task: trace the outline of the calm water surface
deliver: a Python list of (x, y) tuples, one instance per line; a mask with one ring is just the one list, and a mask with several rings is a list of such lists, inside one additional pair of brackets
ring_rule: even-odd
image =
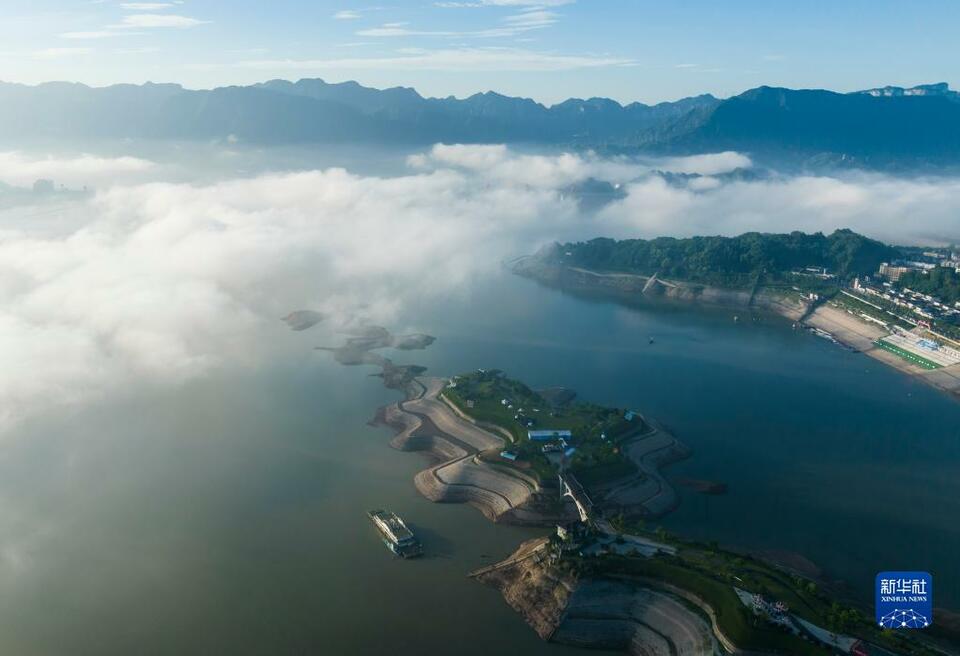
[[(469, 506), (434, 505), (417, 496), (411, 481), (425, 460), (388, 448), (389, 431), (365, 425), (377, 406), (397, 398), (364, 368), (342, 368), (310, 347), (337, 339), (321, 331), (290, 333), (280, 324), (269, 348), (277, 352), (268, 368), (216, 376), (172, 390), (137, 390), (76, 415), (34, 420), (4, 442), (0, 476), (0, 653), (21, 655), (219, 653), (242, 654), (499, 653), (562, 654), (583, 652), (541, 643), (495, 592), (465, 578), (466, 572), (508, 554), (519, 542), (543, 531), (491, 525)], [(392, 354), (396, 361), (422, 363), (439, 375), (479, 367), (499, 367), (535, 386), (569, 385), (590, 401), (637, 408), (667, 425), (695, 449), (695, 456), (669, 473), (725, 481), (730, 494), (709, 498), (684, 491), (682, 508), (661, 523), (676, 532), (740, 546), (798, 551), (868, 598), (879, 569), (928, 569), (937, 578), (937, 605), (960, 607), (959, 517), (960, 404), (863, 356), (847, 352), (771, 318), (733, 322), (731, 312), (672, 307), (631, 309), (577, 299), (508, 275), (443, 302), (411, 308), (396, 329), (429, 331), (439, 340), (426, 352)], [(379, 541), (364, 512), (383, 505), (400, 512), (423, 538), (430, 557), (410, 562), (394, 561)]]
[(720, 480), (730, 485), (727, 496), (704, 496), (682, 488), (683, 505), (660, 523), (678, 533), (740, 547), (794, 551), (810, 559), (832, 577), (846, 582), (852, 595), (872, 600), (874, 574), (885, 569), (929, 569), (938, 581), (936, 604), (960, 608), (960, 424), (960, 403), (926, 385), (866, 357), (800, 331), (781, 318), (741, 316), (737, 323), (727, 310), (707, 311), (677, 304), (633, 309), (580, 299), (524, 281), (504, 281), (492, 291), (481, 291), (460, 302), (499, 309), (464, 320), (454, 312), (435, 319), (436, 332), (445, 336), (426, 357), (440, 368), (500, 367), (535, 386), (569, 385), (590, 401), (638, 409), (668, 426), (696, 451), (692, 458), (667, 470), (670, 475)]

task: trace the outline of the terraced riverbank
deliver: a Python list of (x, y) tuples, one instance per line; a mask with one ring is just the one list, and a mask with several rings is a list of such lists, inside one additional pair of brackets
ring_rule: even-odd
[[(545, 538), (525, 543), (511, 556), (497, 565), (472, 573), (474, 578), (499, 590), (509, 605), (520, 613), (541, 638), (560, 643), (597, 649), (618, 650), (649, 656), (707, 656), (721, 652), (719, 640), (707, 613), (694, 610), (691, 601), (683, 595), (625, 581), (585, 577), (554, 566), (550, 556), (550, 542)], [(725, 648), (735, 647), (720, 633)]]
[[(338, 347), (317, 347), (332, 353), (337, 361), (347, 366), (368, 365), (380, 367), (385, 386), (402, 391), (405, 399), (381, 408), (372, 423), (390, 426), (396, 433), (389, 444), (398, 450), (421, 452), (430, 457), (431, 465), (414, 476), (416, 490), (433, 502), (471, 503), (492, 521), (535, 526), (575, 520), (579, 517), (573, 502), (563, 500), (553, 475), (519, 467), (498, 456), (507, 448), (516, 448), (516, 440), (526, 439), (524, 430), (477, 420), (443, 395), (452, 381), (446, 378), (422, 376), (423, 366), (398, 364), (374, 351), (399, 343), (415, 342), (415, 348), (426, 348), (434, 339), (425, 335), (423, 339), (396, 338), (384, 328), (373, 326), (359, 330)], [(658, 517), (674, 509), (679, 501), (675, 491), (659, 469), (690, 455), (690, 450), (667, 431), (631, 412), (639, 418), (633, 423), (617, 420), (630, 430), (620, 447), (629, 467), (619, 467), (613, 475), (590, 486), (600, 502), (596, 508), (628, 516)], [(549, 405), (547, 400), (528, 390), (540, 405)], [(619, 410), (595, 408), (616, 415)]]
[(436, 463), (417, 474), (414, 481), (418, 491), (431, 501), (465, 503), (473, 505), (492, 521), (518, 523), (528, 525), (548, 525), (573, 518), (573, 511), (544, 499), (545, 492), (535, 478), (518, 470), (496, 466), (482, 461), (477, 457), (481, 452), (504, 449), (505, 439), (476, 425), (458, 414), (439, 398), (447, 379), (423, 377), (415, 379), (408, 387), (406, 400), (385, 407), (380, 413), (383, 422), (398, 431), (390, 445), (400, 450), (426, 452)]

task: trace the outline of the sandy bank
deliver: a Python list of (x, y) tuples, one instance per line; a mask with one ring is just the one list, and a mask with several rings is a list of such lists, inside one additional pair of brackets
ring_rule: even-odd
[(840, 342), (896, 369), (919, 379), (960, 399), (960, 364), (932, 370), (925, 369), (886, 350), (875, 346), (874, 341), (888, 334), (881, 326), (861, 320), (844, 310), (828, 305), (820, 307), (807, 318), (805, 323), (830, 333)]

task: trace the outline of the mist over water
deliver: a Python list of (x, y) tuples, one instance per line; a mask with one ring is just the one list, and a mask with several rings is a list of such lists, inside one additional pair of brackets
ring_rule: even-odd
[[(728, 482), (730, 494), (719, 498), (684, 493), (683, 506), (662, 524), (678, 533), (745, 547), (798, 551), (866, 597), (878, 569), (930, 569), (938, 579), (937, 605), (960, 607), (959, 572), (949, 546), (957, 544), (958, 484), (948, 465), (960, 455), (960, 405), (913, 380), (770, 319), (733, 324), (728, 313), (670, 306), (630, 309), (569, 297), (503, 273), (500, 262), (554, 240), (848, 228), (898, 241), (960, 242), (955, 216), (960, 184), (952, 179), (901, 179), (871, 174), (768, 176), (748, 182), (723, 175), (751, 165), (748, 155), (728, 153), (664, 162), (503, 148), (442, 146), (423, 152), (260, 150), (242, 145), (114, 145), (63, 152), (22, 150), (0, 157), (0, 181), (23, 187), (25, 170), (97, 192), (79, 199), (29, 198), (0, 211), (0, 650), (16, 654), (168, 653), (172, 651), (368, 653), (377, 648), (413, 654), (455, 642), (459, 653), (513, 652), (563, 654), (565, 649), (540, 643), (494, 592), (464, 578), (467, 572), (505, 554), (538, 531), (491, 525), (469, 506), (434, 506), (417, 495), (411, 481), (423, 458), (389, 450), (387, 432), (364, 425), (378, 406), (396, 399), (367, 368), (343, 368), (313, 346), (340, 342), (342, 328), (368, 322), (439, 337), (427, 351), (386, 354), (443, 376), (478, 367), (499, 367), (535, 386), (568, 385), (593, 402), (635, 408), (669, 425), (696, 453), (669, 473)], [(432, 556), (420, 562), (394, 562), (369, 525), (365, 510), (388, 505), (412, 522)], [(300, 308), (323, 312), (327, 320), (306, 332), (293, 333), (279, 318)], [(600, 202), (584, 203), (583, 184), (608, 182)], [(667, 181), (652, 168), (696, 176)]]
[[(531, 252), (551, 241), (701, 234), (736, 234), (748, 230), (823, 230), (850, 227), (870, 235), (907, 242), (949, 243), (960, 239), (954, 214), (960, 187), (955, 179), (901, 179), (871, 174), (789, 176), (754, 168), (747, 155), (729, 152), (659, 160), (489, 146), (438, 145), (421, 152), (394, 150), (378, 153), (365, 148), (263, 149), (243, 144), (146, 144), (104, 145), (101, 150), (13, 151), (0, 155), (0, 178), (13, 205), (0, 212), (0, 331), (8, 364), (0, 374), (0, 422), (6, 424), (53, 404), (79, 404), (97, 400), (137, 379), (179, 384), (232, 361), (259, 362), (258, 335), (276, 317), (301, 307), (324, 312), (336, 326), (358, 321), (390, 322), (416, 297), (442, 304), (497, 270), (502, 259)], [(30, 192), (23, 176), (42, 175), (74, 192)]]
[[(312, 346), (339, 338), (326, 328), (294, 333), (279, 321), (263, 343), (267, 362), (255, 371), (228, 371), (175, 386), (132, 390), (92, 407), (25, 421), (8, 437), (0, 467), (3, 533), (0, 564), (0, 646), (5, 653), (58, 654), (66, 644), (77, 654), (165, 653), (198, 648), (236, 654), (325, 649), (348, 655), (389, 648), (409, 655), (454, 642), (465, 653), (523, 649), (525, 653), (562, 654), (569, 650), (540, 642), (495, 592), (465, 578), (467, 572), (502, 557), (541, 530), (492, 525), (469, 506), (431, 504), (416, 493), (411, 479), (427, 462), (419, 455), (391, 450), (388, 431), (365, 425), (377, 406), (396, 398), (367, 367), (342, 367)], [(848, 584), (853, 597), (869, 598), (874, 571), (887, 567), (924, 567), (938, 577), (938, 605), (955, 607), (960, 599), (955, 557), (958, 481), (949, 473), (959, 445), (960, 408), (943, 394), (771, 318), (735, 323), (727, 312), (705, 312), (673, 306), (632, 309), (580, 300), (504, 274), (443, 305), (411, 304), (401, 323), (439, 336), (426, 352), (384, 352), (399, 363), (424, 363), (433, 374), (446, 375), (481, 366), (502, 368), (535, 386), (570, 385), (588, 400), (638, 409), (667, 425), (694, 448), (694, 457), (667, 472), (728, 482), (730, 494), (707, 498), (682, 489), (683, 505), (662, 524), (678, 533), (734, 546), (796, 551)], [(420, 561), (394, 561), (365, 517), (365, 510), (383, 505), (400, 512), (423, 538), (428, 557)]]
[[(363, 369), (346, 369), (310, 352), (310, 338), (299, 340), (304, 356), (281, 358), (254, 376), (211, 377), (170, 391), (129, 398), (66, 418), (32, 422), (20, 430), (17, 450), (8, 451), (3, 461), (4, 533), (0, 595), (0, 652), (15, 654), (235, 653), (315, 653), (361, 654), (390, 648), (399, 653), (419, 653), (444, 641), (461, 641), (465, 617), (480, 616), (493, 631), (463, 647), (470, 654), (524, 647), (538, 654), (548, 650), (494, 593), (466, 579), (466, 572), (504, 555), (535, 532), (488, 525), (471, 507), (431, 505), (414, 491), (411, 477), (425, 464), (421, 457), (395, 452), (387, 446), (388, 433), (365, 425), (377, 405), (396, 399)], [(386, 505), (403, 514), (429, 546), (429, 557), (417, 562), (397, 562), (385, 548), (365, 515), (367, 509)]]

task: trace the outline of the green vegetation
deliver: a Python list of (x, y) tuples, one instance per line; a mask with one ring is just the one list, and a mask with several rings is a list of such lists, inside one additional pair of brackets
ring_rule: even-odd
[(852, 311), (857, 314), (862, 313), (879, 320), (886, 324), (892, 324), (908, 330), (915, 326), (900, 318), (894, 311), (897, 307), (885, 299), (877, 297), (871, 297), (868, 303), (866, 299), (854, 298), (850, 293), (839, 293), (830, 302), (838, 307)]
[(881, 340), (874, 341), (875, 345), (917, 365), (927, 369), (938, 369), (942, 366), (932, 361), (888, 343)]
[[(813, 581), (785, 571), (751, 556), (722, 550), (717, 544), (669, 539), (662, 530), (657, 530), (657, 538), (675, 545), (679, 549), (674, 556), (662, 554), (652, 557), (608, 554), (600, 556), (581, 556), (566, 551), (557, 566), (579, 574), (625, 580), (641, 579), (644, 585), (658, 582), (690, 592), (713, 609), (719, 629), (742, 649), (785, 654), (824, 655), (833, 651), (820, 643), (805, 640), (781, 626), (770, 622), (743, 604), (735, 591), (735, 587), (750, 593), (759, 593), (769, 602), (781, 601), (788, 605), (790, 613), (825, 629), (855, 637), (906, 654), (933, 654), (924, 645), (903, 635), (879, 630), (862, 610), (841, 603), (823, 590)], [(610, 523), (636, 534), (650, 534), (642, 528), (621, 518), (615, 518)], [(586, 537), (585, 546), (590, 544), (596, 537)]]
[(956, 341), (960, 341), (960, 325), (952, 324), (940, 320), (932, 322), (932, 326), (933, 330), (950, 339)]
[[(638, 468), (633, 463), (624, 458), (600, 464), (590, 464), (582, 455), (578, 454), (573, 457), (571, 468), (580, 483), (588, 488), (605, 481), (620, 479), (636, 474)], [(601, 460), (608, 460), (608, 456), (604, 456)]]
[(444, 390), (444, 397), (478, 422), (502, 427), (513, 436), (513, 445), (508, 447), (542, 479), (554, 476), (555, 466), (543, 451), (544, 442), (530, 441), (527, 434), (528, 430), (570, 430), (573, 437), (566, 442), (576, 450), (566, 464), (587, 487), (609, 480), (625, 477), (636, 472), (636, 466), (621, 454), (623, 440), (650, 429), (638, 414), (631, 420), (625, 419), (625, 411), (580, 401), (552, 402), (520, 382), (507, 377), (497, 370), (480, 370), (455, 377), (453, 386)]
[[(838, 230), (830, 235), (795, 232), (787, 234), (748, 233), (735, 237), (695, 237), (683, 239), (663, 237), (651, 240), (615, 240), (604, 238), (573, 244), (564, 244), (556, 252), (556, 257), (566, 264), (600, 270), (622, 271), (647, 275), (658, 274), (665, 277), (707, 284), (741, 287), (752, 287), (761, 273), (775, 280), (797, 280), (790, 272), (821, 266), (842, 279), (875, 272), (881, 263), (896, 258), (897, 249), (847, 230)], [(818, 287), (831, 286), (820, 279), (811, 277)]]
[(952, 305), (960, 300), (960, 276), (954, 268), (939, 266), (927, 272), (919, 271), (911, 271), (903, 274), (897, 283), (899, 288), (908, 288), (917, 292), (937, 297), (944, 303)]
[[(939, 266), (929, 271), (911, 271), (902, 275), (896, 285), (900, 289), (907, 288), (916, 292), (929, 295), (937, 298), (946, 305), (951, 306), (960, 301), (960, 274), (952, 267)], [(941, 318), (930, 321), (934, 330), (951, 339), (960, 340), (960, 326), (952, 318), (945, 319)]]
[(730, 583), (689, 565), (682, 558), (659, 556), (654, 558), (612, 557), (603, 559), (600, 572), (617, 577), (640, 577), (662, 581), (667, 584), (681, 588), (695, 595), (712, 608), (721, 631), (739, 647), (749, 650), (770, 651), (794, 654), (813, 654), (822, 655), (830, 652), (814, 644), (803, 640), (780, 629), (769, 626), (754, 616), (741, 602)]

